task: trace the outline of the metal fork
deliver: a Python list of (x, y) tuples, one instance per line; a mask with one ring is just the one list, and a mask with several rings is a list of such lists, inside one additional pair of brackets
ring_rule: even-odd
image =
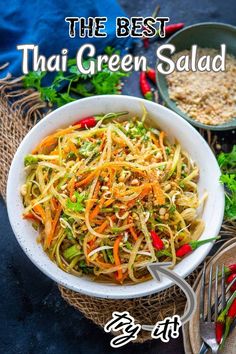
[[(215, 276), (215, 285), (214, 300), (212, 305), (212, 293), (213, 275), (213, 269), (212, 264), (210, 268), (208, 287), (207, 296), (207, 311), (206, 318), (204, 313), (205, 311), (205, 286), (206, 268), (206, 264), (204, 264), (201, 287), (200, 296), (200, 334), (203, 341), (210, 347), (212, 354), (218, 354), (219, 345), (216, 340), (215, 333), (215, 323), (217, 319), (219, 312), (219, 306), (218, 287), (219, 269), (216, 265)], [(223, 309), (225, 306), (225, 277), (223, 276), (221, 280), (221, 308)], [(214, 311), (211, 309), (213, 304), (214, 308)], [(214, 313), (212, 317), (212, 312)]]
[[(226, 297), (230, 292), (231, 287), (236, 283), (236, 278), (233, 279), (230, 284), (229, 283), (225, 290), (225, 281), (224, 264), (222, 265), (221, 274), (221, 293), (218, 297), (218, 305), (221, 309), (222, 312), (226, 305)], [(205, 342), (203, 342), (199, 352), (199, 354), (205, 354), (207, 353), (209, 348)], [(213, 316), (215, 310), (216, 304), (213, 304), (211, 308), (211, 313)], [(236, 326), (236, 320), (235, 320), (232, 325), (231, 330), (232, 331)], [(215, 289), (215, 296), (217, 296), (217, 292)], [(231, 296), (230, 295), (228, 301), (232, 300), (231, 299)], [(215, 286), (218, 291), (218, 285), (215, 285)], [(207, 318), (208, 317), (205, 317), (205, 321)], [(218, 274), (218, 269), (217, 272)], [(219, 311), (219, 307), (218, 308)]]

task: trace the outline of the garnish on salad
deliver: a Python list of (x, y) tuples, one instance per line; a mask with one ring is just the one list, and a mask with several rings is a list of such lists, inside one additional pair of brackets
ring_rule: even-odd
[[(158, 261), (170, 261), (175, 265), (184, 255), (179, 250), (188, 244), (194, 249), (199, 245), (196, 241), (204, 230), (204, 222), (198, 214), (198, 207), (204, 203), (206, 193), (199, 199), (197, 185), (199, 170), (188, 154), (177, 141), (171, 142), (164, 131), (152, 127), (145, 122), (148, 114), (145, 110), (142, 117), (127, 117), (127, 112), (109, 113), (105, 115), (98, 114), (93, 117), (88, 117), (64, 129), (59, 130), (43, 139), (30, 154), (25, 157), (26, 180), (21, 189), (24, 207), (23, 217), (30, 220), (39, 233), (38, 240), (52, 261), (65, 271), (76, 275), (89, 274), (97, 280), (119, 283), (128, 282), (135, 283), (144, 281), (151, 278), (146, 265)], [(86, 122), (92, 123), (87, 127)]]

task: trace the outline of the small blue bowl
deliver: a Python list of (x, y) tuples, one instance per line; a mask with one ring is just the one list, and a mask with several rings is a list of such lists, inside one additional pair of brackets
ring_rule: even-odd
[[(174, 45), (176, 48), (176, 53), (186, 49), (190, 50), (192, 45), (196, 44), (200, 47), (219, 49), (221, 44), (226, 44), (227, 53), (234, 55), (236, 58), (236, 27), (221, 23), (200, 23), (185, 28), (179, 31), (168, 39), (166, 43)], [(157, 71), (156, 75), (157, 79), (157, 85), (161, 96), (165, 104), (171, 109), (180, 115), (193, 125), (200, 128), (218, 131), (236, 129), (236, 117), (226, 123), (219, 125), (207, 125), (199, 122), (191, 118), (178, 107), (175, 102), (170, 99), (168, 89), (168, 85), (166, 80), (166, 76)], [(165, 53), (166, 56), (171, 55)]]

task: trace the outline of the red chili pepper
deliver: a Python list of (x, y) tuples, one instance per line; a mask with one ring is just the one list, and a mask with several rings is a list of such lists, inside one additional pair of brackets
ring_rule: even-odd
[[(224, 273), (225, 275), (229, 275), (233, 273), (236, 273), (236, 263), (232, 264), (228, 265), (230, 266), (225, 266), (224, 269)], [(222, 276), (222, 272), (221, 273), (220, 271), (219, 276)]]
[[(150, 43), (149, 42), (149, 38), (145, 36), (143, 36), (142, 39), (144, 48), (148, 49), (146, 48), (148, 48)], [(142, 25), (143, 30), (147, 30), (147, 27), (143, 26)]]
[(96, 117), (94, 116), (90, 116), (92, 117), (88, 117), (84, 118), (81, 120), (74, 123), (73, 126), (76, 125), (80, 124), (81, 126), (81, 128), (90, 127), (94, 127), (96, 125), (97, 121)]
[[(236, 274), (234, 273), (233, 273), (227, 277), (226, 282), (228, 284), (230, 284), (232, 280), (236, 278)], [(230, 291), (234, 292), (235, 290), (236, 292), (236, 282), (231, 286)]]
[(155, 249), (156, 248), (158, 250), (162, 250), (164, 248), (164, 244), (159, 235), (154, 231), (150, 231), (150, 232), (152, 239), (152, 243)]
[(224, 267), (224, 271), (226, 275), (233, 273), (236, 273), (236, 263), (234, 264), (232, 264)]
[(217, 321), (215, 324), (215, 330), (216, 340), (219, 345), (221, 343), (224, 332), (224, 323), (220, 322)]
[(184, 23), (178, 23), (176, 24), (171, 24), (166, 26), (165, 29), (165, 36), (169, 36), (176, 32), (184, 27)]
[(192, 246), (189, 244), (185, 244), (179, 248), (176, 252), (176, 256), (178, 257), (182, 257), (181, 258), (189, 253), (193, 251)]
[(231, 300), (227, 310), (227, 313), (225, 323), (225, 329), (222, 342), (220, 348), (221, 350), (224, 345), (225, 341), (228, 336), (232, 322), (235, 320), (236, 316), (236, 301), (235, 296), (236, 298), (236, 292), (234, 292), (232, 300)]
[[(216, 339), (219, 344), (222, 342), (222, 345), (226, 337), (225, 336), (227, 319), (229, 315), (229, 310), (235, 302), (236, 292), (235, 292), (227, 303), (226, 307), (223, 310), (218, 317), (216, 322), (215, 325), (215, 331)], [(230, 313), (231, 315), (233, 312), (233, 308)], [(224, 330), (225, 328), (225, 332)]]
[(156, 73), (155, 69), (148, 67), (147, 71), (146, 72), (146, 73), (148, 77), (152, 82), (156, 84)]
[[(233, 273), (236, 273), (236, 262), (235, 264), (227, 265), (229, 266), (224, 266), (224, 273), (225, 275), (229, 275)], [(219, 274), (220, 278), (222, 276), (222, 272), (220, 272)]]
[(149, 38), (148, 37), (144, 37), (142, 38), (143, 42), (143, 45), (145, 49), (149, 48), (149, 43), (150, 45), (149, 40)]
[(143, 95), (147, 100), (152, 100), (153, 96), (150, 85), (149, 84), (147, 80), (146, 73), (142, 71), (141, 73), (140, 71), (140, 88)]
[[(158, 14), (160, 10), (160, 5), (157, 5), (154, 10), (151, 16), (153, 18), (157, 17)], [(148, 48), (150, 44), (149, 38), (148, 38), (144, 36), (142, 39), (143, 41), (144, 48)], [(147, 27), (146, 26), (142, 26), (143, 28), (143, 29), (147, 30)]]
[(227, 314), (227, 316), (233, 319), (236, 317), (236, 300), (235, 298), (231, 305)]
[(204, 244), (212, 241), (218, 239), (218, 237), (214, 238), (210, 238), (205, 240), (196, 241), (192, 241), (187, 244), (182, 245), (176, 252), (176, 256), (181, 258), (189, 253), (193, 251), (200, 246)]
[(87, 117), (75, 122), (73, 125), (74, 126), (80, 124), (81, 126), (81, 128), (90, 128), (95, 126), (99, 120), (106, 119), (110, 119), (118, 117), (129, 113), (127, 112), (119, 112), (117, 113), (113, 113), (105, 115), (99, 116), (101, 115), (95, 116), (93, 116)]

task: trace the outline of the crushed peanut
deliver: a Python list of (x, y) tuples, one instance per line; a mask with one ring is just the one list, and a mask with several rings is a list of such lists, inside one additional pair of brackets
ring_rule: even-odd
[[(207, 125), (217, 125), (225, 123), (236, 117), (236, 58), (228, 54), (226, 56), (226, 71), (224, 72), (205, 71), (201, 72), (185, 71), (180, 72), (176, 71), (166, 76), (169, 88), (169, 95), (172, 100), (176, 102), (177, 106), (184, 112), (193, 119)], [(216, 49), (204, 48), (198, 48), (198, 56), (210, 55), (212, 58), (219, 53)], [(171, 58), (175, 61), (182, 55), (191, 55), (191, 51), (185, 50), (176, 54)]]

